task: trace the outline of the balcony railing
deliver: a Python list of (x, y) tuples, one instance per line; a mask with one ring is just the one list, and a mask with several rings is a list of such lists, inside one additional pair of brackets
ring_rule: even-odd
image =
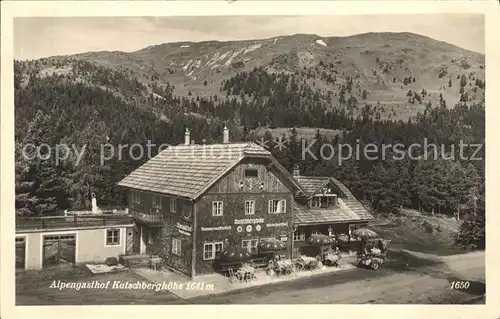
[(80, 216), (76, 215), (72, 216), (59, 216), (37, 217), (16, 217), (16, 230), (38, 230), (47, 229), (70, 228), (92, 227), (99, 226), (110, 226), (129, 225), (134, 224), (131, 215), (122, 215), (104, 214), (102, 215), (92, 215)]
[(140, 223), (146, 224), (152, 226), (162, 226), (163, 224), (164, 219), (163, 218), (163, 214), (159, 212), (150, 212), (148, 213), (140, 212), (132, 210), (131, 213), (132, 218), (136, 221)]

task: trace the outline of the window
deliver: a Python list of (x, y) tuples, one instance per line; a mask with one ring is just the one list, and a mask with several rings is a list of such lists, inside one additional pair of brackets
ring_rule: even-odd
[(328, 208), (330, 204), (331, 201), (330, 197), (328, 197), (324, 196), (326, 197), (321, 197), (321, 207), (324, 208)]
[(214, 201), (216, 202), (212, 202), (212, 216), (222, 216), (223, 214), (223, 202), (221, 201)]
[(338, 204), (338, 198), (337, 196), (333, 196), (330, 201), (331, 201), (331, 205), (334, 206)]
[(219, 252), (223, 250), (223, 242), (214, 242), (210, 243), (204, 243), (203, 254), (204, 261), (205, 260), (214, 260), (217, 256)]
[(132, 193), (132, 199), (133, 203), (138, 204), (140, 204), (141, 203), (140, 198), (140, 193), (135, 191), (134, 191)]
[(53, 235), (49, 236), (44, 236), (44, 239), (47, 240), (75, 240), (75, 235)]
[(177, 199), (175, 198), (171, 198), (170, 201), (170, 212), (172, 213), (176, 213), (177, 203)]
[(253, 200), (248, 200), (246, 201), (245, 202), (245, 215), (254, 215), (255, 213), (255, 201)]
[(317, 230), (313, 230), (311, 234), (314, 235), (321, 235), (322, 233), (321, 232)]
[(311, 203), (311, 207), (321, 207), (321, 197), (317, 196), (316, 196), (312, 198)]
[(152, 198), (152, 206), (153, 208), (157, 208), (161, 209), (162, 207), (162, 197), (159, 195), (153, 195)]
[(242, 247), (246, 249), (249, 253), (256, 254), (258, 251), (258, 244), (259, 240), (257, 239), (252, 239), (248, 240), (242, 240)]
[(305, 241), (305, 232), (302, 230), (298, 230), (294, 232), (293, 237), (294, 241)]
[(118, 229), (110, 229), (106, 230), (106, 245), (109, 246), (119, 245), (120, 243), (120, 230)]
[(177, 238), (173, 238), (172, 241), (172, 254), (179, 255), (180, 257), (181, 253), (181, 240)]
[(319, 208), (317, 207), (326, 208), (336, 205), (337, 200), (336, 196), (329, 195), (327, 196), (316, 196), (311, 199), (311, 207), (313, 207)]
[(269, 203), (268, 212), (271, 213), (285, 213), (286, 211), (286, 200), (270, 200)]
[(245, 169), (245, 177), (248, 178), (257, 178), (258, 176), (258, 169), (252, 168), (248, 168), (250, 169)]

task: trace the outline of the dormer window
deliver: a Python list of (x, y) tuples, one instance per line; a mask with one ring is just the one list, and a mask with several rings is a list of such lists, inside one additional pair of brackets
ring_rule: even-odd
[(320, 194), (322, 195), (317, 195), (311, 198), (310, 204), (311, 208), (327, 208), (335, 206), (337, 203), (337, 195), (333, 194)]
[(245, 178), (257, 178), (258, 176), (258, 169), (254, 168), (246, 168), (244, 174), (245, 174)]

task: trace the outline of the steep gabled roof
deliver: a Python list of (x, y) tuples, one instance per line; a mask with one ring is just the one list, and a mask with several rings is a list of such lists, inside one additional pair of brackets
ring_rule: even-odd
[(332, 177), (330, 177), (331, 182), (336, 186), (341, 193), (341, 197), (343, 198), (343, 202), (355, 213), (363, 219), (372, 219), (374, 218), (368, 211), (357, 199), (345, 185), (336, 179)]
[(328, 177), (321, 177), (303, 176), (299, 176), (294, 178), (297, 180), (307, 193), (308, 196), (312, 196), (318, 191), (328, 184), (330, 181)]
[(359, 216), (355, 214), (345, 205), (343, 203), (341, 199), (339, 199), (339, 204), (334, 207), (322, 209), (318, 208), (309, 208), (305, 205), (302, 205), (296, 202), (294, 203), (293, 208), (293, 221), (295, 225), (309, 225), (316, 224), (335, 223), (339, 223), (356, 221), (360, 221), (364, 220)]
[[(239, 143), (214, 144), (206, 145), (181, 145), (169, 147), (130, 174), (118, 183), (119, 186), (140, 190), (177, 196), (193, 199), (197, 199), (224, 175), (239, 163), (244, 157), (262, 157), (267, 158), (283, 173), (288, 173), (272, 156), (270, 152), (253, 142)], [(302, 191), (300, 185), (294, 181), (289, 172), (286, 176), (298, 189)]]

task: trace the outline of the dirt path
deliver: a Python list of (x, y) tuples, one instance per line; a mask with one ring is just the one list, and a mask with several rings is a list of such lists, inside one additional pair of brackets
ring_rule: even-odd
[[(397, 264), (393, 269), (387, 268), (376, 273), (359, 269), (351, 274), (352, 280), (338, 284), (334, 277), (319, 278), (319, 282), (315, 279), (302, 283), (301, 289), (289, 289), (276, 287), (275, 291), (267, 291), (269, 288), (262, 288), (256, 291), (245, 291), (227, 296), (214, 296), (203, 301), (210, 303), (256, 304), (272, 304), (281, 303), (288, 304), (321, 303), (327, 304), (378, 303), (394, 304), (417, 303), (457, 303), (479, 294), (478, 290), (484, 281), (484, 253), (470, 254), (447, 259), (444, 263), (415, 267), (401, 267)], [(475, 292), (467, 291), (459, 291), (451, 289), (452, 280), (469, 280)]]

